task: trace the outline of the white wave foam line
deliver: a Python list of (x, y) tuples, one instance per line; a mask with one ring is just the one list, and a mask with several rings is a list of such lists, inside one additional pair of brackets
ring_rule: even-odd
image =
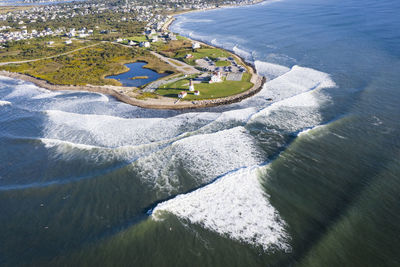
[(157, 205), (153, 211), (152, 218), (156, 220), (162, 220), (163, 216), (163, 212), (169, 212), (194, 224), (198, 224), (207, 229), (227, 237), (256, 246), (260, 246), (265, 250), (272, 248), (278, 248), (284, 250), (288, 250), (289, 246), (287, 242), (289, 238), (285, 230), (285, 223), (280, 217), (278, 213), (268, 201), (269, 196), (264, 191), (258, 179), (258, 168), (248, 168), (226, 175), (213, 183), (188, 194), (180, 195), (172, 199)]
[(179, 187), (179, 171), (182, 167), (190, 176), (194, 178), (195, 183), (199, 185), (209, 182), (216, 177), (236, 169), (262, 163), (263, 161), (263, 155), (258, 150), (252, 138), (243, 127), (236, 127), (231, 129), (209, 134), (201, 134), (192, 136), (176, 141), (171, 145), (147, 157), (141, 158), (133, 165), (140, 173), (143, 179), (162, 190), (171, 191)]
[(327, 102), (329, 98), (314, 91), (309, 91), (304, 93), (276, 102), (254, 114), (250, 119), (248, 123), (257, 122), (266, 125), (271, 128), (292, 132), (296, 132), (305, 128), (313, 127), (321, 122), (322, 118), (319, 109), (322, 104)]
[(150, 143), (172, 138), (184, 133), (194, 130), (215, 119), (220, 115), (217, 113), (189, 113), (167, 118), (139, 118), (129, 119), (105, 115), (86, 114), (72, 113), (55, 110), (48, 110), (46, 113), (50, 122), (46, 126), (44, 138), (57, 139), (78, 143), (112, 147)]
[(275, 101), (282, 100), (307, 91), (311, 90), (334, 87), (336, 86), (335, 82), (331, 78), (329, 74), (312, 69), (298, 66), (293, 66), (290, 71), (280, 76), (275, 79), (265, 83), (264, 87), (261, 91), (256, 97), (271, 98)]
[(71, 142), (54, 139), (44, 138), (39, 138), (40, 141), (44, 144), (46, 148), (51, 148), (58, 147), (64, 145), (72, 147), (75, 147), (79, 149), (89, 150), (97, 148), (99, 148), (100, 147), (90, 145), (73, 143)]
[(27, 98), (31, 98), (40, 94), (39, 89), (40, 88), (31, 83), (23, 81), (18, 81), (18, 84), (14, 86), (13, 85), (13, 90), (11, 93), (4, 97), (6, 99), (12, 99), (22, 97)]
[(286, 73), (290, 71), (290, 68), (281, 65), (265, 62), (256, 60), (254, 63), (257, 71), (257, 73), (270, 79), (273, 79)]
[(261, 1), (260, 5), (267, 5), (279, 2), (281, 2), (284, 0), (267, 0), (262, 2)]
[(117, 160), (127, 160), (132, 162), (136, 160), (141, 157), (149, 155), (155, 151), (160, 149), (159, 146), (161, 144), (142, 145), (134, 146), (126, 146), (115, 148), (106, 148), (102, 147), (83, 144), (74, 143), (66, 141), (54, 139), (42, 138), (38, 139), (43, 143), (45, 147), (51, 154), (53, 156), (57, 158), (61, 158), (66, 161), (70, 159), (76, 160), (79, 157), (86, 161), (90, 161), (96, 163), (103, 163), (108, 161)]
[(248, 60), (251, 60), (252, 59), (252, 55), (251, 53), (240, 48), (236, 45), (232, 48), (233, 52), (242, 57)]
[(0, 100), (0, 106), (11, 105), (11, 102), (7, 101)]
[(55, 92), (49, 91), (45, 91), (41, 94), (39, 94), (37, 95), (32, 97), (32, 99), (39, 99), (50, 98), (63, 94), (63, 92)]
[(304, 136), (318, 129), (324, 128), (327, 125), (317, 125), (317, 126), (303, 130), (304, 131), (299, 132), (297, 136), (302, 137), (300, 136)]

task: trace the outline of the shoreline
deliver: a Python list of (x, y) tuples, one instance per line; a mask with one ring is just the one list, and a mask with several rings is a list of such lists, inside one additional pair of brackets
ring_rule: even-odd
[[(186, 37), (184, 37), (193, 42), (197, 42), (205, 46), (218, 48), (226, 51), (241, 62), (246, 68), (251, 76), (252, 88), (238, 94), (221, 98), (189, 101), (185, 100), (178, 100), (171, 98), (160, 96), (153, 98), (140, 99), (136, 98), (141, 95), (140, 93), (131, 91), (137, 87), (114, 86), (110, 85), (99, 86), (93, 85), (60, 85), (52, 84), (45, 80), (25, 74), (4, 71), (0, 71), (0, 75), (14, 79), (18, 79), (33, 83), (39, 87), (54, 91), (85, 91), (105, 94), (109, 95), (122, 102), (143, 108), (158, 109), (170, 109), (175, 110), (194, 109), (212, 107), (240, 102), (241, 101), (256, 94), (261, 91), (266, 80), (266, 78), (258, 75), (254, 65), (246, 61), (241, 57), (233, 52), (223, 48)], [(204, 11), (222, 8), (235, 7), (241, 7), (234, 5), (230, 5), (199, 10), (192, 10), (175, 14), (163, 25), (162, 30), (166, 31), (176, 19), (174, 16), (186, 13)], [(263, 0), (260, 0), (250, 5), (254, 5), (263, 2)]]

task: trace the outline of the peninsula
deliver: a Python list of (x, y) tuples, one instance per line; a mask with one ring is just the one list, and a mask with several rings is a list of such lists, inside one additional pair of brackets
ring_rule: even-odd
[[(150, 6), (139, 8), (128, 3), (122, 7), (126, 12), (110, 12), (102, 9), (103, 24), (95, 25), (89, 20), (82, 26), (82, 18), (77, 21), (72, 20), (72, 28), (62, 27), (55, 29), (56, 21), (49, 24), (45, 20), (38, 24), (34, 21), (28, 28), (20, 16), (17, 24), (7, 23), (0, 24), (0, 41), (2, 45), (0, 51), (0, 75), (30, 81), (41, 87), (52, 90), (72, 90), (98, 92), (108, 94), (125, 103), (146, 108), (167, 109), (182, 109), (208, 107), (238, 102), (258, 92), (262, 87), (264, 79), (256, 73), (254, 67), (247, 63), (243, 59), (229, 51), (174, 34), (167, 29), (174, 19), (174, 14), (195, 10), (221, 7), (217, 4), (200, 4), (189, 9), (170, 10), (168, 6), (161, 9), (154, 9)], [(128, 68), (135, 62), (145, 62), (140, 67), (154, 71), (153, 76)], [(255, 1), (223, 3), (231, 5), (256, 3)], [(30, 14), (31, 9), (13, 12), (15, 13)], [(135, 86), (125, 84), (124, 79), (136, 82)], [(34, 25), (41, 25), (43, 30), (32, 29)], [(140, 21), (138, 15), (147, 16), (147, 20)], [(25, 29), (18, 33), (9, 29)], [(126, 15), (136, 13), (135, 19)], [(68, 11), (69, 4), (64, 4), (67, 8), (62, 9)], [(8, 12), (7, 17), (14, 13)], [(17, 40), (12, 39), (19, 35)], [(38, 14), (37, 10), (32, 14)]]

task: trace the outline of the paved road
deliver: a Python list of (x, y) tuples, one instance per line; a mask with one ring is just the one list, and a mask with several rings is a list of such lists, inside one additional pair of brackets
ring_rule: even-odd
[(145, 87), (142, 90), (142, 91), (147, 92), (153, 92), (159, 88), (161, 86), (165, 84), (174, 82), (184, 78), (180, 75), (178, 75), (178, 77), (170, 79), (163, 79), (157, 80), (149, 84)]
[(28, 60), (20, 61), (4, 62), (0, 62), (0, 66), (10, 64), (16, 64), (32, 62), (41, 60), (54, 58), (57, 57), (64, 55), (70, 54), (80, 50), (88, 48), (99, 44), (101, 43), (97, 43), (87, 46), (83, 47), (70, 51), (60, 54), (52, 56), (41, 58)]
[(200, 73), (201, 72), (192, 66), (185, 63), (181, 61), (163, 56), (153, 51), (150, 51), (150, 53), (167, 63), (174, 67), (180, 72), (187, 75)]

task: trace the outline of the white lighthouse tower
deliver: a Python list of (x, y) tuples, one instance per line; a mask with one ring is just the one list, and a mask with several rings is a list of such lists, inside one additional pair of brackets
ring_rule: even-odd
[(191, 79), (190, 78), (189, 87), (189, 91), (195, 91), (194, 86), (193, 80)]

